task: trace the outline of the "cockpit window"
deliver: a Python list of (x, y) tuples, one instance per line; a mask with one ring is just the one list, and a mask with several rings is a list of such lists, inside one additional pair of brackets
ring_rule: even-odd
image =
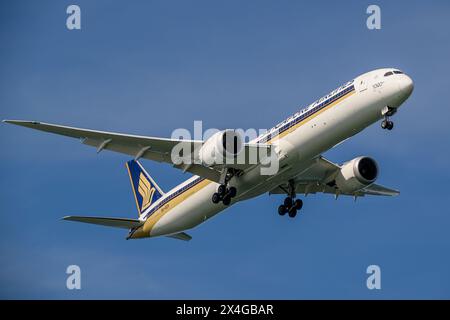
[(393, 71), (392, 73), (391, 71), (384, 74), (385, 77), (393, 75)]
[(403, 72), (401, 71), (396, 70), (392, 72), (394, 72), (394, 74), (403, 74)]

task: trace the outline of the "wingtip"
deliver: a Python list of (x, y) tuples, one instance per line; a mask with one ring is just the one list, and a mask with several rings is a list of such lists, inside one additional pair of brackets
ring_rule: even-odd
[(5, 119), (1, 121), (4, 123), (13, 124), (21, 125), (26, 124), (40, 124), (40, 122), (39, 121), (21, 120), (17, 120)]

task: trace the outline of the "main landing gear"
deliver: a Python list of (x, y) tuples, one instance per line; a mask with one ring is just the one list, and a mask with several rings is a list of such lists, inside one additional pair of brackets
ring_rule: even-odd
[(217, 190), (218, 191), (214, 193), (212, 197), (212, 202), (216, 204), (222, 201), (222, 203), (226, 206), (227, 206), (231, 203), (231, 199), (235, 197), (237, 193), (237, 189), (234, 186), (228, 187), (228, 184), (231, 179), (236, 173), (233, 169), (228, 169), (222, 173), (221, 178), (220, 184)]
[(231, 202), (231, 198), (235, 197), (237, 193), (237, 189), (234, 187), (227, 187), (226, 185), (222, 184), (221, 184), (213, 195), (212, 198), (212, 202), (216, 204), (222, 201), (224, 205), (228, 206)]
[(381, 123), (382, 130), (383, 129), (392, 130), (394, 126), (394, 124), (391, 120), (390, 122), (390, 116), (392, 116), (396, 111), (396, 109), (388, 106), (387, 105), (384, 109), (383, 107), (382, 114), (384, 115), (384, 119)]
[(278, 207), (278, 211), (279, 215), (284, 216), (287, 212), (289, 216), (289, 217), (293, 218), (297, 215), (297, 211), (301, 209), (303, 206), (303, 201), (300, 199), (296, 199), (295, 188), (294, 182), (290, 179), (289, 184), (288, 197), (286, 197), (283, 203)]
[(289, 217), (293, 218), (297, 215), (297, 211), (301, 209), (303, 205), (303, 201), (300, 199), (294, 199), (290, 197), (286, 197), (283, 204), (282, 204), (278, 207), (278, 211), (279, 215), (283, 216), (287, 213), (288, 213)]

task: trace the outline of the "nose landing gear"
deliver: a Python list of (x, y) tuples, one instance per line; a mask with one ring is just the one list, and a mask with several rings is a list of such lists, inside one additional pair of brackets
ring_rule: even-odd
[(391, 122), (387, 116), (385, 119), (385, 120), (382, 121), (381, 125), (382, 129), (392, 130), (394, 126), (394, 123), (392, 121)]
[(384, 116), (384, 120), (381, 123), (382, 130), (383, 129), (392, 130), (394, 126), (394, 124), (391, 120), (390, 122), (390, 118), (396, 111), (396, 109), (388, 106), (385, 106), (382, 111), (382, 115)]

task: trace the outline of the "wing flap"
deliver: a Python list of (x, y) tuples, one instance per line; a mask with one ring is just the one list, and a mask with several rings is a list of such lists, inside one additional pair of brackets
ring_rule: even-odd
[(364, 194), (370, 195), (389, 196), (396, 196), (400, 194), (400, 191), (376, 184), (373, 184), (359, 191), (360, 192)]
[[(303, 182), (296, 185), (296, 194), (313, 194), (317, 193), (334, 194), (353, 196), (357, 196), (359, 197), (367, 195), (382, 196), (396, 196), (400, 194), (400, 191), (386, 187), (377, 184), (373, 184), (363, 189), (357, 191), (353, 193), (343, 192), (336, 189), (325, 184), (317, 184), (317, 181), (312, 181), (308, 183)], [(271, 194), (286, 194), (287, 186), (278, 186), (269, 192)]]
[(62, 218), (63, 220), (70, 221), (80, 222), (85, 223), (105, 226), (118, 228), (129, 229), (135, 228), (140, 226), (144, 223), (141, 221), (136, 219), (116, 218), (97, 217), (81, 216), (67, 216)]

